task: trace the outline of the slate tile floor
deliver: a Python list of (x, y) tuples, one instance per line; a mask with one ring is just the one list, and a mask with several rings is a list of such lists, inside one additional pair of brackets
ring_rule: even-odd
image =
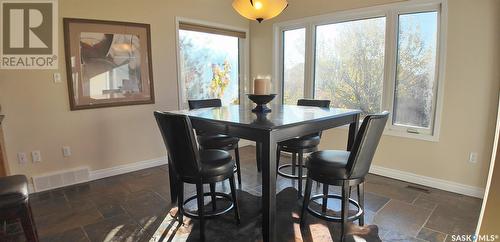
[[(34, 215), (41, 240), (53, 242), (62, 241), (148, 241), (171, 207), (169, 196), (168, 167), (161, 166), (51, 191), (30, 195)], [(366, 220), (368, 224), (375, 224), (379, 226), (379, 234), (383, 241), (451, 241), (451, 234), (470, 234), (474, 232), (482, 201), (479, 199), (428, 188), (428, 192), (412, 187), (408, 187), (409, 183), (373, 175), (368, 175), (366, 187)], [(256, 171), (254, 147), (245, 147), (240, 149), (242, 161), (242, 189), (255, 195), (260, 195), (261, 185), (261, 175)], [(9, 241), (24, 241), (21, 228), (17, 223), (5, 223)], [(278, 176), (278, 189), (281, 190), (287, 187), (296, 186), (296, 182)], [(186, 196), (194, 194), (195, 188), (191, 184), (185, 187)], [(339, 206), (338, 202), (330, 201), (328, 206), (333, 209)], [(330, 186), (330, 192), (340, 192), (335, 188)], [(227, 189), (227, 186), (219, 186), (218, 189)], [(282, 157), (283, 162), (290, 159), (287, 157)], [(314, 192), (319, 193), (321, 189), (313, 185), (318, 190)]]

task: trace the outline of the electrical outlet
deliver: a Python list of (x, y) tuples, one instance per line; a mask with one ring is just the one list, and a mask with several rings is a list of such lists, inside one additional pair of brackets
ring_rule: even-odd
[(20, 165), (23, 165), (28, 163), (28, 159), (26, 153), (23, 152), (19, 152), (17, 155), (18, 161)]
[(476, 152), (471, 152), (469, 155), (469, 162), (472, 163), (477, 163), (478, 155)]
[(62, 147), (63, 157), (67, 157), (71, 156), (71, 148), (68, 146), (64, 146)]
[(31, 156), (32, 154), (32, 159), (33, 163), (40, 162), (42, 161), (41, 152), (39, 151), (32, 151)]

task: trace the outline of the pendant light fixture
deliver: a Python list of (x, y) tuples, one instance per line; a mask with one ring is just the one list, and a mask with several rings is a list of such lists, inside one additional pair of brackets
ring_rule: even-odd
[(233, 8), (241, 15), (246, 18), (253, 20), (257, 20), (259, 23), (265, 20), (275, 17), (281, 13), (288, 5), (287, 0), (234, 0), (232, 4)]

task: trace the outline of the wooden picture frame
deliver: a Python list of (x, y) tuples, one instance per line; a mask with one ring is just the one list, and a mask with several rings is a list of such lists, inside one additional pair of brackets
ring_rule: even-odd
[(74, 110), (144, 104), (153, 104), (155, 100), (151, 55), (151, 36), (149, 24), (83, 19), (63, 18), (66, 65), (70, 108)]

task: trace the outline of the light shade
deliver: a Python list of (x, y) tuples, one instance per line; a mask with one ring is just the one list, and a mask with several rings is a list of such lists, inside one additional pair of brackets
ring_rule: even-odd
[(275, 17), (281, 13), (288, 5), (288, 2), (285, 0), (234, 0), (232, 4), (233, 8), (242, 16), (252, 20), (256, 20), (259, 22)]

